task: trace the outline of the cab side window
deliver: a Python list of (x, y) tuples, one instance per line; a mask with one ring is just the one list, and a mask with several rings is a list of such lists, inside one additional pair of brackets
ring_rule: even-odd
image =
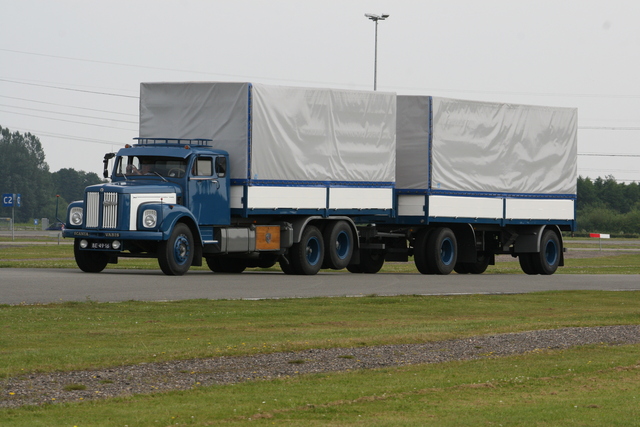
[(213, 163), (211, 158), (207, 158), (203, 157), (204, 158), (199, 158), (195, 161), (192, 172), (194, 176), (213, 176)]

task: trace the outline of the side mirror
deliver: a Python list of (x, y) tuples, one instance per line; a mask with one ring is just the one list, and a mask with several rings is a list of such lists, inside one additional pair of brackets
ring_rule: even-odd
[(218, 177), (222, 177), (226, 176), (227, 170), (227, 161), (226, 157), (216, 157), (215, 162), (215, 170)]
[(107, 153), (104, 155), (103, 164), (103, 175), (104, 179), (109, 177), (108, 167), (108, 163), (110, 159), (114, 158), (116, 154), (114, 153)]

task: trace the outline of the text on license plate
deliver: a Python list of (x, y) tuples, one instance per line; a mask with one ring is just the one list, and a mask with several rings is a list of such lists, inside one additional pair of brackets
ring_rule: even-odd
[(91, 249), (111, 249), (111, 244), (107, 242), (94, 242), (90, 244)]

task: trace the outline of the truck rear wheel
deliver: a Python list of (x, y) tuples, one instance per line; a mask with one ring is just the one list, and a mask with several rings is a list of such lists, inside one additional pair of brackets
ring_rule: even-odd
[(560, 263), (562, 248), (558, 235), (553, 230), (546, 230), (542, 236), (540, 252), (538, 253), (531, 254), (533, 267), (538, 274), (546, 275), (550, 275), (555, 273)]
[(158, 249), (158, 262), (161, 269), (166, 275), (184, 275), (189, 269), (193, 260), (194, 252), (194, 240), (190, 229), (186, 224), (178, 223), (174, 228), (169, 239), (165, 241), (160, 242)]
[(79, 246), (80, 239), (75, 239), (74, 244), (74, 255), (77, 265), (82, 271), (90, 273), (97, 273), (102, 271), (108, 263), (109, 257), (106, 253), (102, 252), (82, 250)]
[(324, 257), (324, 245), (322, 235), (317, 227), (313, 226), (308, 226), (303, 232), (300, 242), (295, 244), (290, 248), (289, 255), (291, 266), (295, 274), (304, 275), (315, 275), (320, 269), (323, 263)]
[(339, 270), (347, 267), (351, 259), (354, 245), (353, 240), (353, 233), (348, 223), (344, 221), (335, 221), (328, 224), (324, 231), (323, 235), (325, 247), (325, 253), (324, 260), (328, 268)]
[(446, 275), (452, 272), (457, 260), (457, 243), (455, 235), (451, 229), (445, 227), (441, 227), (434, 230), (429, 234), (426, 247), (427, 251), (426, 258), (429, 271), (435, 274)]

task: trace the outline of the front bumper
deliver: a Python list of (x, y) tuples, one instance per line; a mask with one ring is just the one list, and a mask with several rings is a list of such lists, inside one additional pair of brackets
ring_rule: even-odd
[(71, 229), (67, 228), (62, 233), (64, 238), (77, 238), (91, 240), (112, 240), (117, 239), (122, 241), (135, 240), (139, 241), (143, 240), (150, 241), (161, 241), (167, 239), (164, 233), (160, 231), (106, 231), (82, 229)]

